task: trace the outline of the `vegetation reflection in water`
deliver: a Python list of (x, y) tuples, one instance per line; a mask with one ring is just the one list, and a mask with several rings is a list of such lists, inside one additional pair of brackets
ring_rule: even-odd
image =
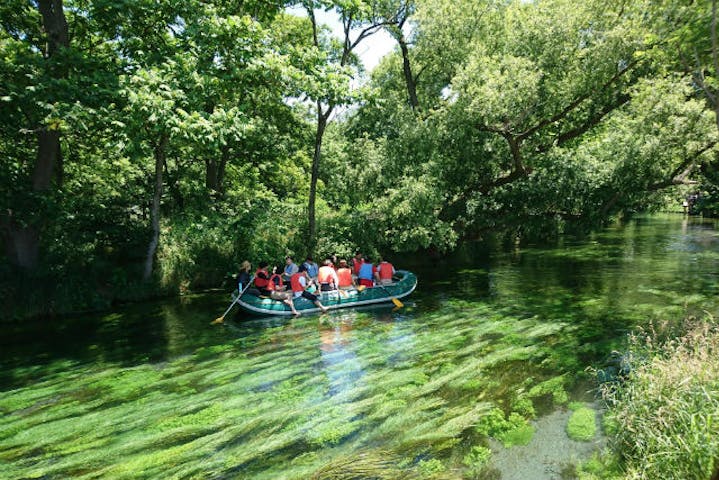
[[(63, 361), (31, 369), (35, 377), (0, 393), (0, 459), (6, 478), (328, 478), (479, 478), (489, 458), (488, 435), (509, 446), (528, 442), (534, 430), (529, 420), (571, 400), (587, 400), (584, 368), (599, 363), (623, 338), (623, 334), (638, 323), (683, 315), (687, 308), (716, 310), (718, 256), (714, 229), (699, 228), (682, 233), (674, 220), (656, 219), (604, 234), (588, 242), (549, 249), (528, 249), (497, 257), (485, 265), (444, 265), (448, 271), (461, 271), (467, 282), (438, 294), (439, 281), (427, 270), (414, 304), (394, 313), (387, 310), (352, 311), (280, 321), (231, 322), (216, 331), (221, 342), (202, 336), (192, 352), (155, 362)], [(187, 337), (168, 313), (165, 318), (168, 338)], [(200, 328), (207, 328), (214, 311), (206, 311)]]

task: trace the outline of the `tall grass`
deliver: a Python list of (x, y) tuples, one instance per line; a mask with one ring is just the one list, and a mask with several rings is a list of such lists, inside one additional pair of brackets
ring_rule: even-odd
[(636, 358), (644, 359), (635, 365), (627, 381), (618, 387), (606, 385), (602, 392), (612, 407), (606, 418), (612, 430), (616, 449), (624, 459), (627, 479), (709, 479), (716, 475), (719, 464), (719, 327), (711, 319), (703, 321), (690, 320), (686, 334), (661, 340), (666, 335), (659, 331), (644, 332), (631, 337), (630, 346)]

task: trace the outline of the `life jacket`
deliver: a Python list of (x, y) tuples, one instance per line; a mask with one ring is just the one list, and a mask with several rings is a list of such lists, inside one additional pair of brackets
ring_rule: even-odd
[(359, 269), (358, 276), (360, 279), (371, 280), (373, 279), (373, 264), (371, 263), (362, 263)]
[(303, 275), (300, 273), (296, 273), (291, 276), (290, 281), (291, 288), (293, 292), (301, 292), (305, 290), (304, 286), (300, 283), (300, 279)]
[(391, 280), (393, 274), (394, 268), (392, 264), (388, 262), (384, 261), (380, 263), (380, 267), (379, 274), (381, 280)]
[[(256, 287), (259, 289), (268, 289), (268, 285), (270, 282), (269, 278), (269, 274), (260, 269), (258, 269), (255, 273), (255, 278), (254, 282)], [(260, 277), (260, 273), (264, 274), (267, 278), (264, 278)]]
[(281, 275), (277, 274), (273, 274), (270, 278), (270, 283), (272, 283), (274, 288), (274, 286), (283, 286), (284, 284)]
[(329, 266), (323, 266), (319, 268), (318, 275), (318, 279), (319, 283), (325, 283), (329, 284), (333, 279), (333, 275), (334, 269)]
[(352, 277), (351, 272), (349, 268), (344, 267), (337, 270), (337, 274), (339, 282), (339, 287), (347, 287), (352, 285)]

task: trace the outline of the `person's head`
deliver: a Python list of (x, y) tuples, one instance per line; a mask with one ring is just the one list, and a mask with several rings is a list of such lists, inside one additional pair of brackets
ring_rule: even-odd
[(342, 258), (339, 262), (339, 266), (342, 268), (346, 268), (347, 266), (347, 261), (343, 259)]
[(241, 266), (241, 270), (246, 271), (250, 271), (251, 267), (251, 265), (249, 261), (246, 260), (242, 262)]
[(291, 264), (292, 262), (293, 264), (293, 258), (291, 256), (287, 256), (285, 259), (287, 265)]
[(360, 250), (357, 250), (355, 254), (355, 258), (358, 260), (361, 260), (362, 258), (362, 254)]
[(326, 258), (323, 263), (323, 265), (327, 266), (331, 266), (333, 263), (331, 258)]
[(312, 256), (308, 256), (307, 255), (306, 260), (308, 263), (312, 263), (313, 261), (313, 260)]
[(302, 274), (303, 272), (307, 272), (307, 268), (305, 264), (303, 264), (299, 266), (298, 273)]
[(370, 256), (366, 255), (363, 258), (365, 263), (372, 263), (372, 260)]
[(268, 263), (264, 261), (261, 261), (258, 265), (259, 269), (262, 270), (263, 270), (267, 269), (268, 265)]

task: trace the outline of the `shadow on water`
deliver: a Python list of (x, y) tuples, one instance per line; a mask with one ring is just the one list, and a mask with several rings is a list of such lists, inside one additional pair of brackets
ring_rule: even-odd
[[(420, 285), (399, 311), (390, 305), (290, 318), (254, 318), (235, 312), (221, 325), (209, 325), (229, 304), (229, 295), (200, 295), (130, 306), (110, 313), (23, 324), (0, 340), (0, 461), (10, 466), (10, 476), (60, 478), (104, 475), (108, 478), (309, 478), (318, 472), (332, 479), (332, 472), (363, 472), (379, 478), (398, 478), (409, 473), (425, 478), (448, 470), (474, 475), (489, 436), (504, 445), (525, 441), (537, 424), (571, 400), (590, 402), (593, 381), (584, 369), (601, 364), (613, 349), (621, 349), (627, 332), (651, 321), (680, 320), (692, 312), (716, 312), (719, 289), (719, 241), (715, 223), (669, 215), (639, 218), (582, 239), (565, 237), (552, 244), (504, 247), (490, 243), (468, 243), (451, 256), (437, 260), (412, 256), (392, 258), (394, 265), (416, 271)], [(529, 444), (529, 450), (541, 452), (546, 445)]]
[(116, 312), (99, 315), (83, 315), (31, 321), (16, 325), (5, 331), (0, 340), (0, 385), (6, 388), (21, 384), (45, 373), (44, 364), (51, 373), (54, 364), (64, 360), (86, 364), (105, 362), (122, 365), (127, 367), (150, 362), (161, 362), (177, 356), (189, 353), (201, 345), (226, 342), (226, 338), (216, 329), (206, 328), (213, 314), (222, 309), (222, 301), (219, 296), (191, 296), (167, 301), (142, 303), (122, 308)]

